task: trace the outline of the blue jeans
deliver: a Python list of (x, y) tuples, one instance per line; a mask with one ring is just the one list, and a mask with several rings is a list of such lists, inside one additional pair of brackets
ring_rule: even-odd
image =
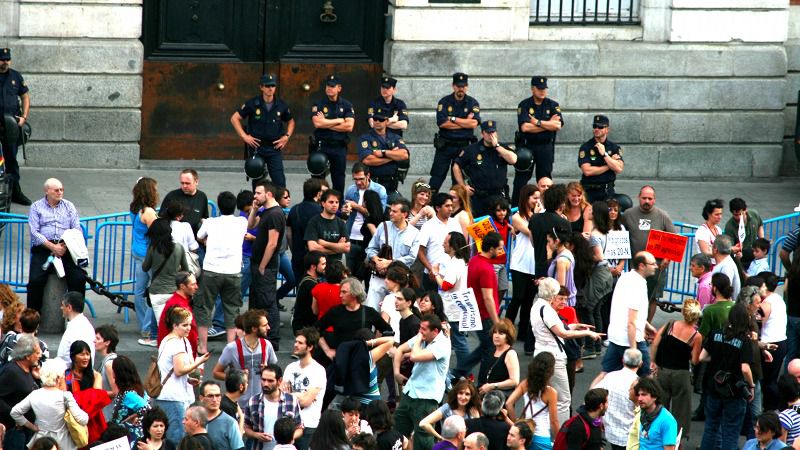
[(787, 327), (787, 353), (783, 365), (785, 370), (791, 360), (800, 356), (800, 317), (788, 316)]
[(449, 322), (450, 326), (450, 337), (452, 349), (456, 356), (458, 365), (465, 360), (469, 354), (469, 349), (466, 335), (459, 331), (459, 322)]
[[(629, 347), (622, 346), (609, 342), (609, 345), (604, 356), (602, 363), (602, 371), (606, 373), (614, 372), (623, 368), (623, 354)], [(637, 347), (642, 354), (642, 366), (638, 369), (637, 374), (640, 376), (648, 376), (650, 373), (650, 362), (649, 347), (646, 341), (637, 342)]]
[(277, 301), (287, 296), (296, 285), (296, 281), (289, 256), (285, 252), (279, 253), (279, 273), (284, 277), (284, 282), (277, 291)]
[(135, 282), (134, 287), (134, 297), (135, 311), (140, 333), (142, 337), (152, 334), (153, 321), (155, 318), (152, 308), (147, 304), (147, 300), (144, 295), (150, 281), (150, 274), (142, 269), (142, 263), (144, 258), (133, 255), (133, 261)]
[(252, 275), (250, 269), (251, 262), (249, 256), (243, 256), (243, 262), (241, 284), (241, 290), (243, 302), (248, 295), (252, 279)]
[(474, 366), (479, 363), (484, 363), (484, 360), (489, 360), (494, 352), (494, 346), (492, 341), (491, 330), (493, 325), (492, 320), (488, 318), (481, 321), (483, 329), (476, 332), (479, 339), (479, 345), (463, 359), (459, 358), (458, 365), (453, 371), (453, 376), (456, 378), (467, 375)]
[[(738, 440), (744, 417), (747, 406), (747, 401), (741, 398), (729, 399), (724, 399), (711, 395), (707, 395), (705, 405), (705, 429), (700, 446), (701, 450), (715, 450), (718, 448), (722, 450), (738, 450)], [(717, 442), (721, 442), (721, 447), (717, 447)]]
[(183, 402), (179, 401), (167, 401), (155, 399), (155, 405), (162, 409), (166, 414), (168, 421), (168, 428), (165, 437), (168, 441), (172, 442), (176, 447), (184, 436), (185, 432), (184, 433), (183, 421), (187, 405)]

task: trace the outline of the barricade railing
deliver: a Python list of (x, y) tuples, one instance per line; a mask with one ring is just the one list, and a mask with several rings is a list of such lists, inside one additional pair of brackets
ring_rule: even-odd
[(28, 266), (29, 250), (27, 223), (27, 217), (18, 215), (4, 214), (0, 218), (0, 226), (2, 230), (0, 236), (0, 245), (2, 249), (0, 273), (0, 281), (10, 286), (15, 293), (25, 293), (27, 281), (26, 270)]
[[(130, 242), (132, 238), (132, 223), (128, 221), (108, 221), (98, 224), (94, 236), (92, 267), (92, 278), (104, 285), (108, 291), (126, 297), (134, 294), (135, 277), (134, 275), (132, 254), (130, 250)], [(129, 320), (127, 308), (123, 308), (125, 324)]]

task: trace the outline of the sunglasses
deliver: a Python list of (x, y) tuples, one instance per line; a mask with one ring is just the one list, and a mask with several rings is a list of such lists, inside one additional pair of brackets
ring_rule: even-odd
[(425, 188), (430, 189), (430, 185), (426, 183), (422, 182), (418, 182), (413, 186), (417, 189), (421, 188)]
[(376, 122), (384, 122), (388, 120), (389, 119), (383, 118), (381, 118), (373, 117), (373, 121)]
[(593, 125), (592, 129), (603, 129), (607, 128), (606, 126), (594, 125)]

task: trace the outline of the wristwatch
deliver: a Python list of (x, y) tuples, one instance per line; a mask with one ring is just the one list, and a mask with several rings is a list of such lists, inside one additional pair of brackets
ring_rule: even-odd
[(384, 158), (386, 157), (386, 150), (381, 150), (381, 157)]
[(451, 123), (456, 123), (456, 117), (452, 116), (448, 118)]
[(541, 127), (541, 119), (537, 119), (536, 124), (537, 126)]

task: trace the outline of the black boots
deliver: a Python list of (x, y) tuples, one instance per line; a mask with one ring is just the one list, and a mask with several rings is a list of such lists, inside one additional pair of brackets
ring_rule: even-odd
[(18, 181), (12, 181), (12, 189), (11, 202), (19, 204), (25, 206), (30, 206), (32, 203), (30, 199), (22, 192), (20, 185)]

